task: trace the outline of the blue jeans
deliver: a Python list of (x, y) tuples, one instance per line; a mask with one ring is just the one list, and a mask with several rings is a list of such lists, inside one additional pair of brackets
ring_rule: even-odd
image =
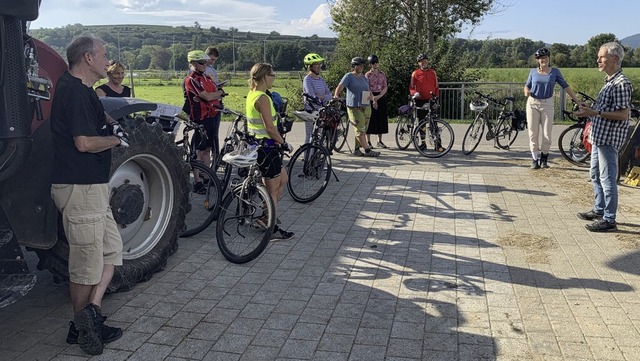
[(592, 145), (590, 175), (594, 190), (594, 204), (593, 211), (599, 214), (604, 214), (603, 218), (607, 221), (614, 223), (618, 204), (618, 191), (617, 186), (618, 164), (618, 150), (614, 147), (610, 145), (604, 145), (600, 146)]

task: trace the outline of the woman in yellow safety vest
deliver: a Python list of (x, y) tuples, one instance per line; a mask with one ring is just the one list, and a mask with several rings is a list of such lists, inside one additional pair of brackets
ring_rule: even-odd
[[(283, 148), (290, 152), (294, 149), (285, 141), (277, 130), (276, 113), (272, 100), (267, 94), (267, 90), (271, 87), (275, 79), (276, 75), (271, 64), (257, 63), (252, 67), (248, 81), (250, 90), (246, 98), (246, 114), (248, 121), (247, 127), (249, 132), (263, 144), (258, 149), (258, 165), (263, 177), (265, 185), (277, 210), (277, 203), (283, 191), (288, 179), (287, 172), (283, 170), (282, 159), (278, 148)], [(276, 223), (271, 240), (287, 240), (293, 238), (294, 233), (283, 230)]]

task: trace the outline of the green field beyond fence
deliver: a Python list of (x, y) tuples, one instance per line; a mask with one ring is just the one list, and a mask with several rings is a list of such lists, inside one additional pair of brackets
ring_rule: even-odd
[[(186, 74), (181, 72), (134, 71), (134, 89), (136, 97), (154, 102), (182, 106), (184, 101), (181, 83)], [(524, 99), (522, 89), (530, 70), (529, 68), (488, 69), (483, 71), (484, 76), (477, 84), (480, 88), (500, 96), (514, 95), (519, 101), (516, 106), (522, 110), (524, 106)], [(600, 72), (595, 67), (590, 69), (582, 68), (573, 68), (561, 69), (563, 75), (572, 88), (576, 91), (581, 91), (595, 97), (602, 85), (605, 74)], [(248, 74), (239, 72), (234, 75), (230, 73), (220, 73), (220, 78), (228, 81), (224, 88), (229, 95), (223, 101), (227, 107), (244, 112), (245, 104), (244, 98), (248, 91), (247, 82)], [(290, 110), (298, 108), (302, 99), (298, 94), (301, 89), (301, 78), (304, 74), (300, 72), (277, 72), (278, 76), (274, 84), (273, 90), (290, 99)], [(443, 92), (441, 101), (450, 109), (443, 117), (450, 120), (469, 119), (471, 114), (462, 110), (471, 99), (467, 97), (461, 99), (460, 90), (450, 89)], [(640, 101), (640, 68), (626, 68), (622, 69), (634, 86), (634, 100)], [(505, 83), (503, 87), (480, 85), (483, 83)], [(456, 88), (456, 86), (441, 84), (442, 89)], [(128, 77), (123, 84), (130, 85)], [(556, 94), (559, 94), (559, 87), (556, 87)], [(456, 99), (446, 99), (455, 95)]]

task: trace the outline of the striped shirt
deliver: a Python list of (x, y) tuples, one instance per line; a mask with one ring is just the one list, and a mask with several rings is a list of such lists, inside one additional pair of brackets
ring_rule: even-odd
[[(631, 100), (633, 89), (631, 84), (627, 77), (620, 70), (611, 76), (605, 78), (605, 83), (600, 91), (593, 110), (605, 112), (611, 112), (631, 108)], [(626, 140), (629, 123), (628, 119), (623, 121), (607, 119), (596, 115), (591, 118), (592, 122), (591, 129), (589, 136), (589, 141), (596, 146), (610, 145), (619, 150)]]
[[(315, 97), (323, 103), (326, 102), (332, 98), (332, 94), (325, 81), (322, 77), (315, 78), (307, 74), (303, 79), (303, 92), (313, 97)], [(310, 111), (318, 110), (320, 107), (319, 105), (312, 103), (305, 97), (305, 110)]]

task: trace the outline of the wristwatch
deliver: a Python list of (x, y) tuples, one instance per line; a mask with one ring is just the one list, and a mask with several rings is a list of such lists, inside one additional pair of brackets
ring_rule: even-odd
[(600, 109), (598, 112), (598, 116), (602, 116), (602, 112)]

